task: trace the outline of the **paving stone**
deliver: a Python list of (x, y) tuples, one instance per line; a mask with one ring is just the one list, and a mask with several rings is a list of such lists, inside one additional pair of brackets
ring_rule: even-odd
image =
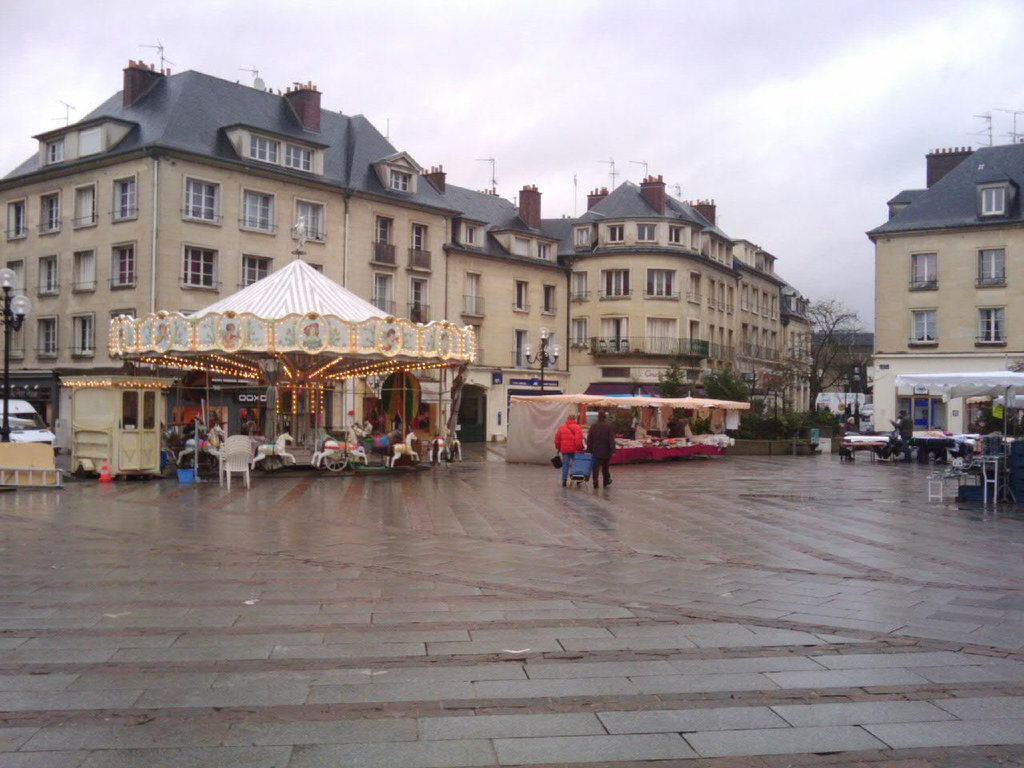
[(10, 753), (3, 754), (3, 761), (0, 765), (4, 768), (81, 768), (85, 760), (89, 757), (90, 753), (86, 751), (62, 751), (58, 752)]
[[(449, 699), (472, 699), (476, 697), (475, 684), (467, 682), (437, 681), (422, 682), (383, 683), (370, 685), (315, 685), (310, 687), (308, 701), (313, 704), (336, 703), (408, 701), (431, 701)], [(495, 685), (512, 685), (522, 681), (501, 682), (491, 683)]]
[(74, 691), (103, 690), (130, 690), (141, 691), (149, 689), (172, 688), (210, 688), (216, 679), (215, 673), (133, 672), (112, 671), (108, 672), (86, 672), (79, 676), (68, 686), (67, 690)]
[(205, 688), (161, 688), (147, 691), (135, 702), (135, 706), (141, 708), (195, 707), (265, 706), (297, 704), (303, 704), (310, 694), (310, 685), (291, 683), (287, 684)]
[(842, 669), (902, 667), (906, 668), (992, 664), (997, 662), (991, 657), (947, 651), (922, 652), (863, 654), (841, 654), (812, 656), (813, 660), (824, 667), (837, 670)]
[(275, 646), (270, 656), (275, 659), (318, 659), (373, 658), (417, 656), (427, 655), (424, 643), (381, 643), (379, 644), (335, 644), (318, 646), (312, 645)]
[(141, 748), (190, 747), (219, 746), (228, 733), (228, 725), (224, 723), (168, 723), (157, 720), (139, 723), (128, 721), (123, 724), (107, 725), (83, 725), (73, 722), (43, 727), (22, 747), (22, 751), (48, 751), (84, 749), (108, 749), (114, 746), (118, 749)]
[(795, 671), (801, 670), (820, 671), (824, 668), (816, 660), (822, 657), (788, 656), (762, 656), (764, 657), (682, 660), (674, 659), (669, 662), (677, 673), (686, 674), (735, 673), (754, 672)]
[(486, 715), (458, 717), (432, 717), (419, 719), (419, 738), (425, 740), (454, 739), (481, 739), (584, 735), (591, 734), (605, 735), (605, 730), (595, 714), (585, 713), (553, 713), (547, 714), (512, 715)]
[(947, 712), (926, 701), (880, 701), (876, 702), (855, 702), (825, 703), (805, 705), (772, 705), (771, 709), (795, 727), (838, 725), (858, 725), (868, 723), (887, 723), (937, 721), (952, 719)]
[[(639, 694), (640, 684), (623, 677), (601, 677), (594, 678), (509, 681), (483, 681), (472, 684), (478, 698), (524, 698), (629, 695)], [(637, 678), (641, 680), (656, 678)]]
[(458, 766), (497, 766), (496, 754), (489, 740), (445, 740), (408, 743), (295, 746), (291, 762), (287, 764), (288, 768), (334, 768), (338, 766), (358, 766), (362, 768), (446, 768)]
[(1024, 697), (1015, 697), (995, 696), (991, 697), (961, 698), (939, 700), (932, 702), (937, 706), (963, 720), (981, 720), (1011, 718), (1024, 718)]
[(672, 675), (677, 672), (668, 661), (637, 661), (633, 662), (544, 663), (530, 663), (526, 665), (526, 672), (531, 679), (580, 678), (593, 677), (630, 677)]
[(289, 764), (291, 749), (287, 747), (220, 747), (216, 748), (181, 749), (111, 749), (94, 752), (81, 764), (81, 768), (154, 768), (207, 768), (212, 765), (221, 768), (281, 768)]
[(788, 723), (766, 707), (724, 707), (700, 709), (670, 710), (655, 710), (635, 712), (602, 712), (597, 715), (609, 732), (617, 734), (634, 733), (683, 732), (789, 727)]
[(75, 674), (50, 673), (48, 674), (30, 674), (0, 675), (0, 691), (49, 691), (66, 689), (76, 681), (79, 676)]
[(417, 725), (414, 719), (379, 719), (273, 722), (260, 723), (254, 722), (233, 723), (224, 741), (224, 745), (233, 746), (302, 745), (356, 743), (387, 743), (417, 740)]
[(6, 752), (12, 752), (16, 750), (29, 740), (38, 729), (34, 727), (0, 727), (0, 756)]
[(687, 743), (677, 735), (659, 734), (639, 735), (572, 736), (504, 739), (496, 739), (494, 743), (500, 765), (524, 765), (538, 763), (578, 763), (628, 761), (649, 761), (692, 758), (697, 756)]
[(929, 681), (920, 674), (919, 669), (912, 672), (903, 668), (809, 671), (777, 672), (764, 673), (768, 678), (782, 688), (813, 688), (818, 689), (902, 685), (926, 685)]
[(1024, 680), (1024, 664), (1003, 662), (976, 666), (926, 667), (915, 669), (915, 673), (932, 682), (939, 683), (995, 682)]
[(710, 731), (687, 734), (685, 738), (701, 757), (712, 757), (752, 755), (793, 754), (882, 749), (884, 744), (859, 727), (847, 726), (827, 726), (821, 727), (760, 729), (752, 730)]
[(866, 729), (894, 749), (980, 745), (1024, 744), (1024, 718), (1007, 718), (988, 721), (973, 720), (954, 722), (886, 724), (864, 725)]
[(0, 711), (9, 710), (14, 711), (35, 710), (92, 709), (129, 707), (138, 699), (142, 692), (138, 690), (103, 690), (99, 691), (28, 691), (0, 692)]

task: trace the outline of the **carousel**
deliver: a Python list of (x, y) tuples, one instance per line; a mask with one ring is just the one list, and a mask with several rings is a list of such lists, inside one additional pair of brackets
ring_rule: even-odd
[[(126, 360), (136, 371), (152, 376), (173, 372), (179, 382), (200, 378), (207, 395), (189, 420), (199, 422), (192, 437), (198, 447), (205, 434), (225, 439), (226, 420), (214, 403), (232, 390), (246, 392), (247, 401), (260, 403), (234, 419), (238, 431), (252, 435), (254, 464), (269, 468), (297, 461), (293, 445), (306, 450), (315, 463), (338, 469), (337, 454), (348, 454), (347, 441), (396, 428), (406, 430), (416, 423), (434, 433), (445, 434), (439, 402), (428, 409), (420, 398), (418, 377), (437, 375), (436, 392), (440, 393), (445, 370), (457, 369), (451, 392), (456, 398), (463, 371), (476, 355), (474, 330), (442, 321), (421, 324), (390, 316), (297, 258), (279, 271), (192, 314), (162, 311), (139, 317), (120, 316), (111, 321), (109, 348), (111, 357)], [(331, 401), (346, 403), (341, 435), (328, 435), (326, 417)], [(363, 418), (356, 419), (356, 395), (363, 395)], [(434, 422), (425, 425), (424, 410), (430, 410)], [(206, 449), (216, 454), (215, 443)]]

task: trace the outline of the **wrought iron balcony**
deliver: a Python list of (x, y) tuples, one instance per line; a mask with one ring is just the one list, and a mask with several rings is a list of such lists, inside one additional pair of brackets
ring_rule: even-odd
[(570, 301), (577, 302), (588, 301), (590, 296), (590, 292), (585, 290), (578, 291), (574, 290), (570, 292)]
[(776, 360), (780, 357), (777, 349), (748, 343), (740, 343), (740, 355), (763, 360)]
[(937, 278), (922, 278), (920, 279), (911, 279), (909, 287), (911, 291), (936, 290), (937, 288)]
[(463, 295), (463, 307), (462, 314), (476, 316), (484, 316), (484, 298), (478, 295)]
[(590, 351), (594, 356), (609, 355), (668, 356), (680, 356), (705, 358), (709, 356), (709, 341), (689, 338), (620, 336), (621, 337), (591, 337), (590, 342)]
[(396, 250), (393, 244), (382, 242), (373, 242), (373, 261), (380, 264), (396, 265)]
[(408, 316), (411, 321), (415, 323), (425, 323), (429, 321), (429, 305), (416, 302), (410, 302), (408, 306), (409, 310)]
[(431, 255), (430, 251), (421, 250), (413, 248), (409, 248), (409, 259), (408, 266), (414, 269), (431, 270)]
[(391, 316), (395, 316), (396, 308), (396, 304), (394, 300), (382, 297), (373, 297), (372, 302), (371, 303), (376, 307)]

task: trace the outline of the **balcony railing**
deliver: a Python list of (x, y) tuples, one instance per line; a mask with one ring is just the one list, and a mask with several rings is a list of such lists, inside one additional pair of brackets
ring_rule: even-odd
[(621, 289), (619, 290), (615, 290), (611, 292), (601, 291), (599, 294), (599, 300), (607, 300), (624, 299), (629, 298), (632, 294), (632, 289)]
[(678, 301), (680, 295), (678, 291), (654, 291), (646, 290), (644, 296), (648, 299), (657, 299)]
[(740, 348), (740, 354), (747, 357), (751, 357), (764, 360), (776, 360), (780, 357), (777, 349), (748, 343), (741, 343)]
[(378, 297), (373, 297), (372, 304), (379, 309), (391, 316), (395, 316), (396, 306), (395, 301), (390, 299)]
[(908, 339), (908, 344), (913, 345), (935, 345), (939, 342), (934, 335), (923, 334), (919, 336), (913, 336)]
[(577, 302), (588, 301), (590, 296), (590, 292), (585, 290), (579, 291), (574, 290), (570, 292), (570, 301)]
[(732, 361), (735, 355), (733, 347), (717, 344), (709, 344), (709, 358), (714, 360), (725, 361)]
[(381, 242), (373, 242), (373, 261), (380, 264), (396, 265), (396, 250), (393, 244)]
[(1006, 337), (998, 334), (981, 334), (975, 337), (975, 345), (1005, 345), (1007, 341)]
[(709, 357), (709, 342), (705, 340), (686, 338), (662, 337), (591, 337), (590, 342), (590, 350), (593, 355), (685, 356), (690, 357), (705, 358)]
[(686, 295), (688, 301), (692, 303), (698, 304), (702, 303), (702, 294), (698, 291), (688, 291)]
[(79, 280), (72, 283), (72, 292), (87, 292), (96, 290), (97, 286), (97, 281), (94, 279), (88, 280)]
[(926, 279), (911, 279), (909, 287), (912, 291), (937, 290), (937, 279), (933, 278)]
[(429, 305), (415, 302), (410, 302), (408, 306), (408, 316), (411, 321), (415, 323), (425, 323), (429, 321)]
[(462, 314), (467, 315), (480, 316), (484, 316), (484, 301), (483, 297), (476, 295), (463, 295), (463, 307)]
[(1001, 287), (1006, 285), (1006, 280), (1005, 273), (1001, 275), (979, 276), (976, 280), (976, 287)]
[(110, 288), (113, 290), (119, 289), (134, 288), (136, 285), (136, 276), (132, 273), (110, 278)]
[(409, 248), (409, 261), (408, 266), (415, 269), (430, 270), (431, 266), (431, 255), (430, 251), (421, 250), (413, 248)]

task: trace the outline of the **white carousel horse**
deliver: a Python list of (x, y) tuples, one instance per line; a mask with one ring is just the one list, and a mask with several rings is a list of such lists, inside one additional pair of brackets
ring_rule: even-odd
[(404, 443), (397, 443), (393, 446), (393, 450), (390, 467), (394, 467), (397, 460), (403, 456), (409, 456), (416, 464), (420, 461), (418, 453), (412, 449), (412, 445), (416, 438), (415, 433), (411, 431), (406, 434)]
[(215, 457), (219, 456), (220, 447), (226, 435), (222, 425), (216, 424), (209, 432), (208, 436), (205, 438), (191, 438), (185, 441), (183, 449), (177, 456), (177, 462), (180, 466), (184, 458), (187, 456), (193, 455), (198, 445), (199, 450), (210, 454)]
[(289, 443), (294, 443), (294, 439), (287, 431), (278, 436), (275, 443), (265, 443), (261, 444), (257, 447), (257, 451), (250, 463), (251, 468), (255, 468), (257, 464), (271, 457), (280, 458), (282, 463), (295, 463), (295, 457), (286, 451), (286, 445)]
[(364, 449), (356, 441), (344, 442), (327, 437), (316, 452), (311, 456), (311, 465), (315, 468), (324, 468), (334, 471), (342, 471), (350, 461), (356, 461), (363, 464), (367, 464), (368, 460)]
[(439, 434), (431, 440), (430, 449), (431, 464), (437, 465), (441, 460), (449, 462), (454, 461), (457, 454), (459, 462), (462, 460), (461, 444), (457, 437), (449, 441)]
[(461, 463), (463, 459), (460, 441), (457, 434), (449, 438), (447, 456), (449, 462), (454, 461), (456, 456)]

